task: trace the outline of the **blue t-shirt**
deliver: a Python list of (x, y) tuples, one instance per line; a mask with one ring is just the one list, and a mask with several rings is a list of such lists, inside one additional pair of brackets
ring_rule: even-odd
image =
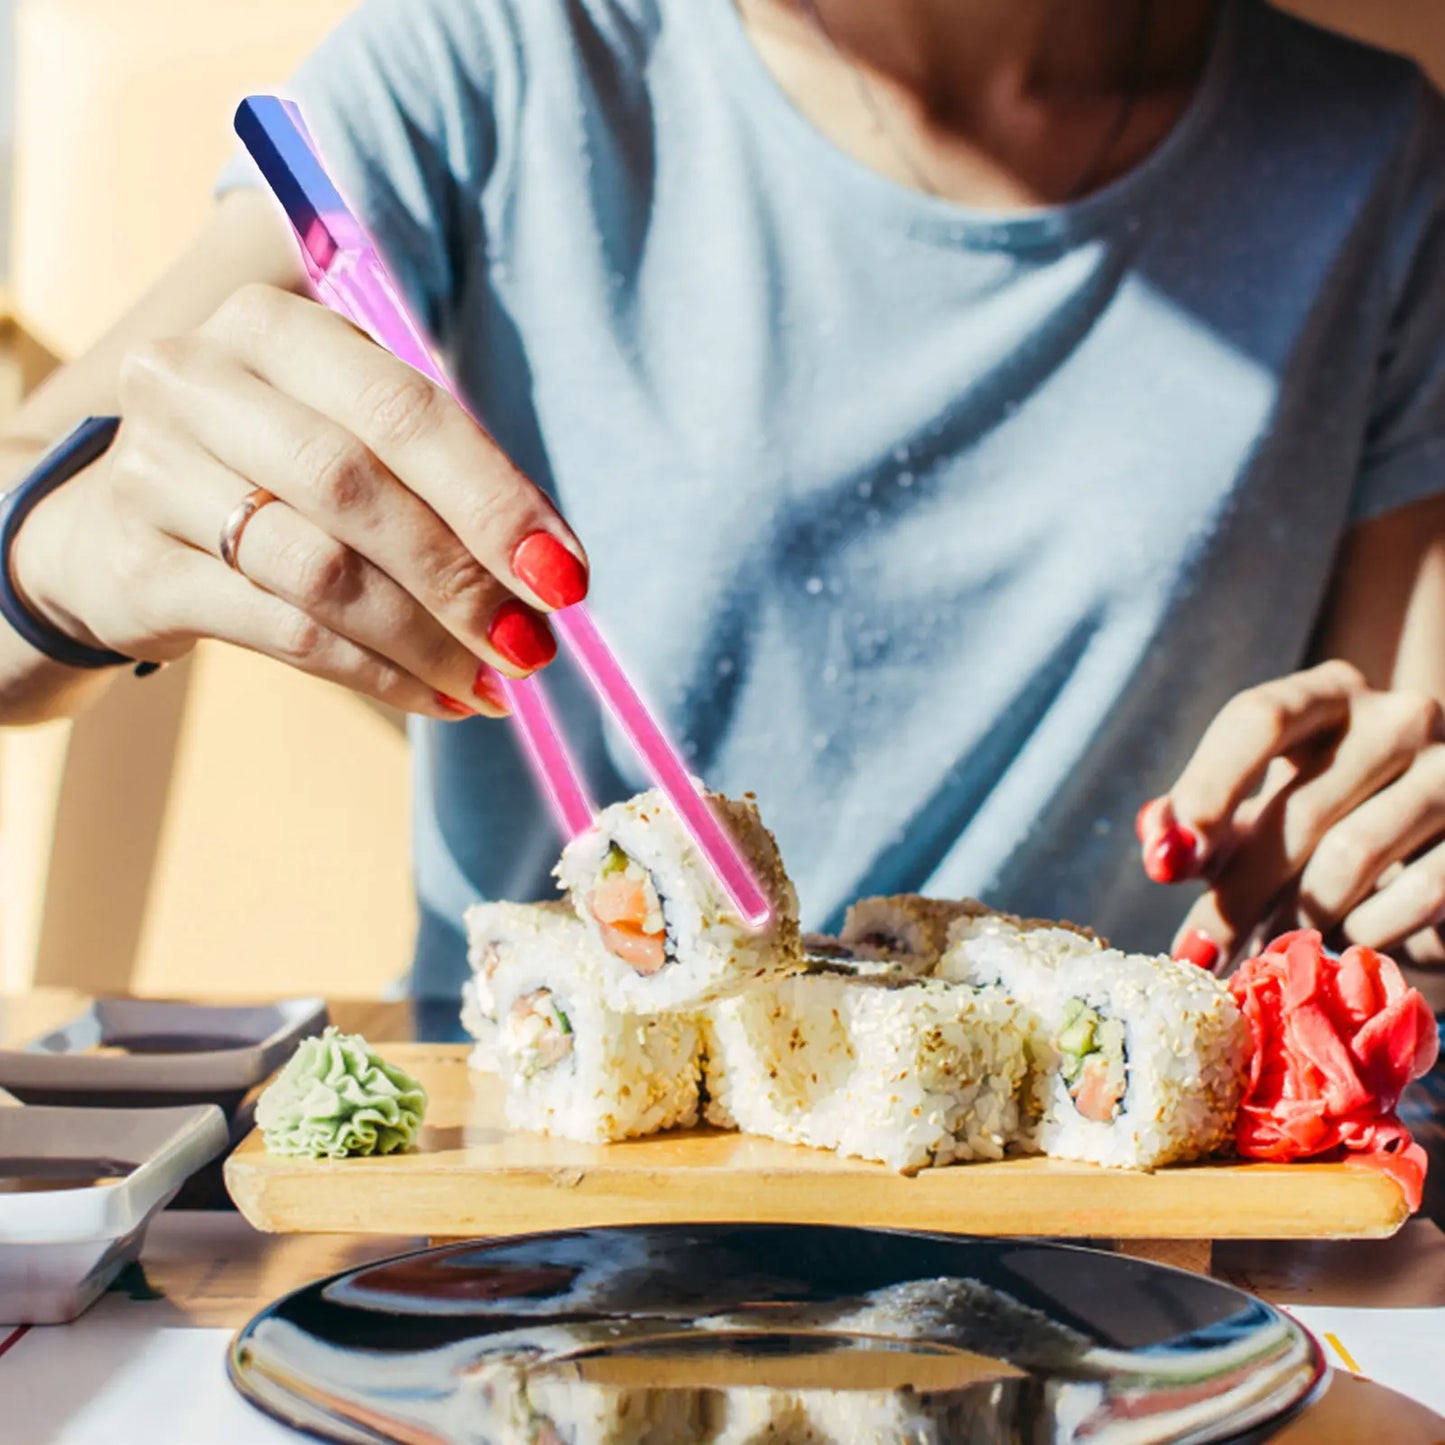
[[(1445, 124), (1439, 99), (1413, 67), (1246, 0), (1225, 4), (1199, 91), (1173, 132), (1140, 168), (1081, 203), (1030, 213), (988, 214), (899, 187), (844, 155), (793, 108), (753, 49), (731, 0), (371, 0), (321, 47), (292, 85), (324, 154), (442, 347), (473, 408), (520, 466), (553, 494), (591, 553), (595, 615), (701, 776), (729, 794), (755, 791), (798, 885), (808, 924), (826, 925), (854, 895), (909, 889), (981, 896), (1011, 910), (1085, 921), (1129, 947), (1164, 946), (1188, 900), (1143, 878), (1131, 824), (1138, 805), (1170, 783), (1218, 707), (1238, 689), (1296, 668), (1305, 657), (1338, 545), (1350, 523), (1445, 488)], [(415, 989), (454, 995), (465, 968), (459, 917), (476, 897), (546, 897), (558, 840), (504, 724), (417, 724), (416, 857), (423, 920)], [(571, 740), (603, 798), (641, 786), (634, 760), (561, 665), (550, 672)]]

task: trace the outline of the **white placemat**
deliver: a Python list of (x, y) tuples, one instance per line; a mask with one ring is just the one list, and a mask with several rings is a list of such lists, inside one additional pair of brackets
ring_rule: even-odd
[(135, 1319), (88, 1317), (74, 1325), (31, 1329), (0, 1358), (0, 1437), (9, 1445), (296, 1445), (300, 1437), (265, 1418), (237, 1395), (225, 1376), (225, 1354), (232, 1332), (226, 1329), (138, 1328)]
[(1281, 1306), (1323, 1342), (1330, 1365), (1345, 1368), (1417, 1400), (1445, 1416), (1445, 1308), (1383, 1309), (1304, 1306)]

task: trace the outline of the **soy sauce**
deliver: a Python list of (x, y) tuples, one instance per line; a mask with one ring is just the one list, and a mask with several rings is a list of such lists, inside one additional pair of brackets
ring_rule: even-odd
[(104, 1048), (136, 1055), (179, 1054), (229, 1050), (245, 1047), (247, 1041), (233, 1035), (160, 1034), (106, 1036), (102, 1042)]
[(20, 1158), (0, 1158), (0, 1195), (51, 1192), (117, 1185), (136, 1168), (134, 1164), (110, 1159)]

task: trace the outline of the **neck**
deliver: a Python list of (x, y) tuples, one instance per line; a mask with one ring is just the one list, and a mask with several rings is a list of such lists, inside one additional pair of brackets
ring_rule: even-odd
[(1006, 93), (1036, 99), (1086, 99), (1136, 82), (1148, 89), (1188, 82), (1199, 70), (1219, 0), (1156, 0), (1149, 18), (1148, 43), (1142, 56), (1134, 53), (1145, 0), (886, 0), (774, 0), (795, 9), (799, 21), (821, 19), (835, 43), (857, 63), (916, 94), (931, 106), (939, 97)]
[(735, 0), (761, 57), (804, 115), (854, 158), (902, 183), (956, 200), (997, 209), (1053, 204), (1077, 198), (1127, 172), (1158, 144), (1184, 111), (1203, 67), (1220, 0)]

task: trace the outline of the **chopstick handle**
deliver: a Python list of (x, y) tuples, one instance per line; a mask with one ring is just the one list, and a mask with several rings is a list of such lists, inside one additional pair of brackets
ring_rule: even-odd
[(743, 919), (754, 929), (767, 925), (773, 908), (734, 841), (697, 788), (682, 759), (665, 736), (596, 627), (584, 604), (578, 604), (553, 614), (552, 621), (596, 693), (601, 698), (671, 804)]
[[(336, 190), (312, 143), (299, 110), (292, 104), (260, 95), (243, 101), (237, 113), (237, 130), (290, 221), (318, 299), (368, 332), (378, 344), (433, 381), (465, 406), (450, 379), (443, 372), (371, 242)], [(595, 809), (562, 737), (538, 678), (515, 680), (498, 674), (528, 759), (565, 835), (570, 838), (592, 825)]]

